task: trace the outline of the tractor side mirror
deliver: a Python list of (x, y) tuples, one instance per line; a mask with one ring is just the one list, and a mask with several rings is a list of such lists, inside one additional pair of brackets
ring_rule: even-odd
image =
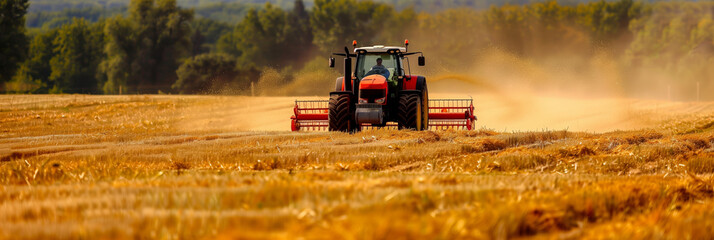
[(418, 65), (421, 66), (425, 66), (425, 57), (423, 56), (419, 56), (418, 59)]
[(335, 58), (330, 57), (329, 60), (329, 66), (330, 68), (334, 68), (335, 64)]

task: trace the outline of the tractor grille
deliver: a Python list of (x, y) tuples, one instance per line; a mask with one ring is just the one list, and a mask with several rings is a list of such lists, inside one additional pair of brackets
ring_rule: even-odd
[(360, 90), (360, 98), (363, 99), (367, 100), (368, 103), (374, 103), (376, 99), (383, 98), (385, 97), (385, 90), (381, 89), (362, 89), (364, 90)]

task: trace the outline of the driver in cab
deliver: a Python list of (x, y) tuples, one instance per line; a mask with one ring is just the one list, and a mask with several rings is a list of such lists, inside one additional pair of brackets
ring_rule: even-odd
[(373, 66), (368, 73), (372, 73), (367, 75), (376, 74), (382, 75), (386, 78), (384, 79), (388, 79), (390, 74), (389, 70), (384, 66), (382, 64), (382, 58), (377, 58), (376, 61), (377, 65)]

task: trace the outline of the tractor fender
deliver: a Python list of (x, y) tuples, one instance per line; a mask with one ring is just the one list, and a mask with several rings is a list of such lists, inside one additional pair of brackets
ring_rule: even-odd
[(402, 90), (415, 90), (422, 91), (426, 85), (426, 79), (424, 76), (410, 75), (406, 75), (402, 80)]
[(335, 87), (335, 91), (344, 91), (343, 84), (343, 78), (345, 77), (338, 77), (336, 80)]
[(401, 95), (408, 94), (416, 94), (420, 95), (421, 93), (421, 91), (417, 90), (401, 90), (403, 91), (399, 91), (400, 96)]
[[(335, 91), (344, 91), (343, 80), (344, 77), (338, 77), (336, 80), (335, 87)], [(352, 84), (354, 84), (355, 78), (352, 79)]]

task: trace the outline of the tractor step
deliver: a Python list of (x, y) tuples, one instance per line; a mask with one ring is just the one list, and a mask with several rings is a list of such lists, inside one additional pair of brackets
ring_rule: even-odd
[[(459, 129), (472, 130), (477, 119), (474, 113), (473, 99), (429, 99), (429, 126), (430, 130)], [(328, 100), (295, 100), (294, 114), (291, 118), (291, 131), (323, 131), (328, 129)], [(396, 123), (389, 122), (385, 127), (390, 128), (396, 128)], [(366, 124), (361, 127), (364, 129), (376, 128)]]

